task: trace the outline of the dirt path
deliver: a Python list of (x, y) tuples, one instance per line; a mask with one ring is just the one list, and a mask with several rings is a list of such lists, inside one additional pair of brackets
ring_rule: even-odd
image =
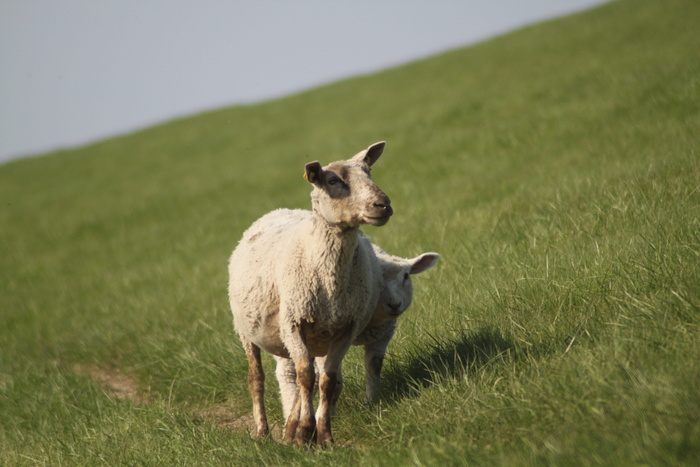
[[(100, 386), (108, 396), (118, 399), (131, 401), (137, 404), (149, 403), (149, 394), (136, 377), (113, 366), (103, 367), (95, 365), (77, 365), (73, 368), (77, 373), (88, 376)], [(192, 419), (212, 423), (221, 429), (233, 431), (252, 430), (255, 424), (251, 413), (236, 417), (229, 404), (222, 403), (206, 407), (200, 407), (192, 410)]]

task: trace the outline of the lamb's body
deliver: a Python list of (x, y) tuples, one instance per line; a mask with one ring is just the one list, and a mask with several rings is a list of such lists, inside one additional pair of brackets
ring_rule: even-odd
[(363, 345), (365, 350), (366, 401), (371, 402), (376, 401), (380, 388), (380, 374), (386, 352), (387, 347), (395, 332), (398, 318), (405, 312), (412, 303), (413, 291), (411, 276), (426, 271), (435, 265), (440, 257), (437, 253), (425, 253), (413, 258), (405, 258), (388, 254), (376, 245), (371, 245), (380, 265), (382, 285), (382, 291), (371, 320), (362, 332), (355, 339), (352, 345)]
[[(336, 162), (322, 168), (318, 162), (307, 164), (305, 178), (315, 186), (312, 194), (313, 216), (284, 216), (288, 210), (274, 211), (262, 217), (247, 230), (230, 258), (229, 267), (229, 295), (235, 325), (247, 354), (249, 363), (249, 380), (258, 435), (266, 435), (268, 428), (264, 405), (264, 377), (260, 357), (260, 347), (278, 357), (291, 358), (297, 377), (299, 395), (290, 411), (285, 428), (285, 438), (309, 443), (316, 427), (319, 441), (331, 443), (330, 416), (331, 399), (337, 396), (337, 377), (340, 363), (351, 343), (365, 327), (371, 317), (380, 292), (378, 285), (380, 273), (374, 253), (358, 246), (361, 233), (357, 227), (364, 222), (379, 226), (387, 222), (392, 213), (388, 198), (371, 180), (369, 168), (382, 153), (385, 143), (377, 143), (348, 160)], [(313, 413), (314, 357), (324, 357), (324, 365), (319, 380), (321, 396), (318, 411), (318, 425)]]

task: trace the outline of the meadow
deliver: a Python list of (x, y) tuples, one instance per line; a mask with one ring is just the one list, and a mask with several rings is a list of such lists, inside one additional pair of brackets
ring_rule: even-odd
[[(0, 164), (0, 465), (697, 465), (700, 460), (700, 59), (700, 4), (693, 0), (623, 0), (378, 73), (344, 80), (274, 101), (207, 112), (82, 147)], [(279, 207), (308, 208), (310, 187), (301, 177), (305, 162), (339, 160), (383, 139), (388, 146), (373, 170), (374, 181), (390, 196), (396, 213), (386, 227), (362, 229), (387, 251), (404, 257), (435, 250), (443, 256), (435, 268), (415, 278), (415, 302), (402, 318), (385, 362), (383, 395), (375, 406), (363, 404), (362, 348), (352, 348), (344, 363), (346, 383), (334, 422), (335, 446), (326, 449), (293, 447), (278, 441), (282, 422), (272, 359), (266, 356), (268, 409), (274, 436), (263, 440), (252, 439), (246, 358), (232, 326), (226, 291), (228, 258), (245, 228), (262, 214)]]

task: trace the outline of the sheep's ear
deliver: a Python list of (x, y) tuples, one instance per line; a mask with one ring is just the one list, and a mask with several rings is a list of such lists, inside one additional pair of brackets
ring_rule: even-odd
[(308, 182), (312, 183), (317, 185), (321, 183), (321, 178), (323, 171), (320, 162), (314, 161), (306, 164), (305, 168), (305, 172), (303, 176)]
[(440, 257), (440, 255), (436, 253), (425, 253), (408, 261), (411, 263), (410, 274), (418, 274), (427, 270), (434, 266), (437, 262)]
[(386, 143), (382, 141), (382, 142), (375, 143), (359, 153), (352, 158), (354, 160), (361, 160), (368, 165), (372, 166), (382, 154)]

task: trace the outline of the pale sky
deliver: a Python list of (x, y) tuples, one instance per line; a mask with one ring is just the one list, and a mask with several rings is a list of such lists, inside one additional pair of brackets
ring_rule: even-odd
[(271, 99), (351, 76), (369, 73), (489, 38), (525, 25), (589, 8), (607, 0), (330, 0), (269, 1), (209, 0), (0, 0), (0, 163), (16, 157), (80, 145), (175, 118), (220, 107)]

